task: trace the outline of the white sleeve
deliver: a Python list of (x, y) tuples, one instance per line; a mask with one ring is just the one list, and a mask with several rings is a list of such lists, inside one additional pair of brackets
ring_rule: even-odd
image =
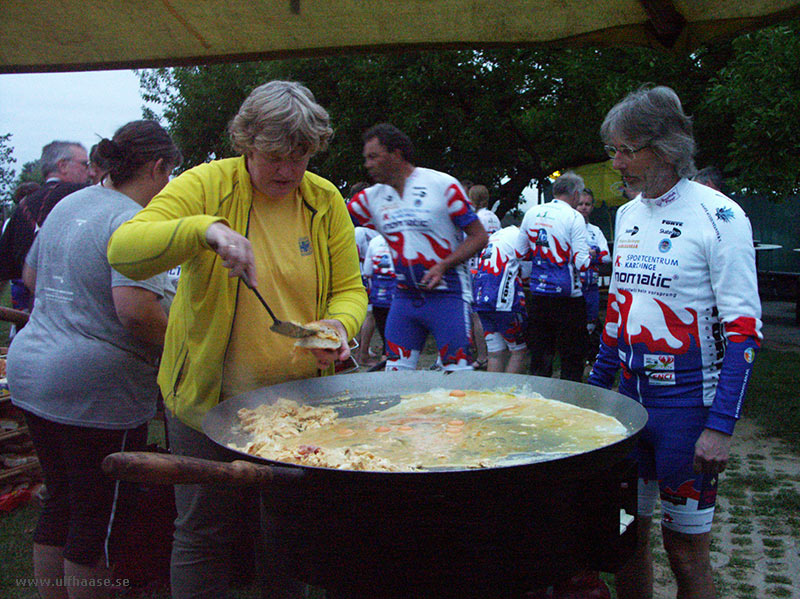
[(710, 213), (707, 218), (717, 227), (718, 235), (710, 226), (706, 241), (706, 257), (710, 273), (711, 284), (720, 320), (726, 327), (726, 336), (733, 332), (756, 338), (761, 339), (761, 305), (758, 293), (755, 253), (750, 222), (743, 210), (732, 202), (718, 210), (727, 210), (728, 218), (711, 220)]
[(364, 261), (362, 267), (362, 273), (364, 277), (370, 277), (373, 270), (372, 257), (374, 253), (374, 244), (369, 243), (366, 250), (364, 257)]
[(611, 261), (611, 257), (609, 248), (608, 243), (602, 231), (599, 227), (595, 227), (595, 231), (600, 250), (602, 256), (601, 261), (604, 264), (609, 264)]
[(586, 231), (585, 222), (579, 212), (575, 211), (571, 225), (571, 237), (573, 256), (573, 261), (575, 268), (582, 272), (588, 269), (590, 262), (589, 248), (586, 239)]
[(39, 250), (39, 237), (37, 234), (25, 258), (24, 262), (31, 268), (38, 271), (38, 265), (37, 265)]
[[(619, 305), (616, 299), (617, 291), (616, 279), (613, 268), (609, 286), (605, 324), (603, 328), (603, 338), (605, 342), (615, 348), (618, 334), (620, 322), (620, 312)], [(615, 218), (615, 240), (614, 245), (617, 246), (617, 239), (621, 230), (620, 224), (621, 218), (624, 214), (624, 206), (618, 209)]]
[(531, 248), (529, 237), (528, 235), (529, 211), (523, 218), (515, 244), (515, 250), (519, 259), (525, 260), (529, 253)]

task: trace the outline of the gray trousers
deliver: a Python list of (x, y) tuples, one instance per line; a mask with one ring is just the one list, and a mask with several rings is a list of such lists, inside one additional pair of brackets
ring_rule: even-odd
[[(234, 550), (242, 538), (256, 539), (256, 571), (265, 596), (282, 597), (302, 597), (304, 585), (283, 579), (273, 579), (267, 584), (267, 574), (260, 567), (263, 563), (264, 547), (261, 531), (260, 499), (256, 488), (193, 484), (189, 485), (175, 485), (175, 493), (177, 514), (171, 559), (171, 586), (173, 599), (223, 599), (227, 596)], [(232, 461), (237, 455), (217, 445), (203, 434), (184, 424), (167, 411), (167, 418), (170, 447), (173, 454), (222, 461)], [(243, 527), (249, 531), (243, 538)]]

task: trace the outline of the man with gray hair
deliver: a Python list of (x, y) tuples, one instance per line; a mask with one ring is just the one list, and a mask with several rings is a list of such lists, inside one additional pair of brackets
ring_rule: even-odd
[(695, 173), (693, 158), (695, 147), (690, 118), (686, 116), (676, 93), (666, 86), (634, 91), (609, 111), (600, 130), (607, 151), (625, 184), (639, 195), (619, 209), (616, 219), (613, 268), (605, 327), (589, 383), (610, 389), (621, 365), (619, 391), (641, 403), (648, 411), (648, 421), (634, 454), (639, 466), (638, 544), (634, 555), (616, 576), (618, 597), (624, 599), (653, 597), (653, 567), (650, 549), (650, 526), (655, 502), (661, 496), (661, 534), (678, 587), (677, 597), (704, 599), (716, 597), (708, 551), (719, 473), (726, 468), (734, 425), (739, 416), (762, 333), (751, 227), (742, 208), (719, 192), (688, 179)]
[[(45, 183), (37, 190), (29, 194), (21, 200), (0, 238), (0, 282), (4, 285), (7, 280), (20, 280), (24, 261), (37, 232), (52, 209), (61, 199), (85, 186), (89, 181), (87, 150), (80, 143), (67, 141), (54, 141), (43, 147), (39, 164)], [(20, 284), (12, 286), (12, 302), (15, 308), (29, 311), (31, 302), (30, 295), (24, 286)]]
[(696, 173), (692, 179), (692, 180), (705, 185), (713, 189), (722, 193), (727, 193), (725, 189), (725, 184), (723, 176), (719, 169), (713, 166), (707, 166)]
[(553, 182), (553, 201), (528, 209), (522, 221), (516, 247), (518, 257), (522, 260), (531, 259), (529, 323), (529, 346), (531, 351), (530, 374), (548, 377), (552, 375), (554, 353), (558, 350), (561, 360), (561, 379), (581, 382), (583, 374), (583, 360), (587, 343), (586, 310), (581, 288), (580, 273), (590, 267), (590, 256), (583, 217), (576, 210), (584, 185), (583, 178), (569, 171)]

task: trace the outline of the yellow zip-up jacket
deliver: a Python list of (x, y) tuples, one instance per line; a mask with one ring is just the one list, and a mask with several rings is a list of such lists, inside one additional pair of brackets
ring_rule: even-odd
[[(221, 259), (206, 242), (205, 232), (213, 222), (222, 222), (241, 234), (247, 236), (253, 190), (243, 157), (215, 161), (192, 168), (171, 181), (148, 205), (113, 234), (108, 247), (108, 258), (113, 268), (132, 279), (141, 280), (181, 265), (179, 288), (172, 304), (158, 380), (167, 407), (185, 424), (201, 431), (203, 417), (219, 401), (224, 360), (232, 328), (240, 279), (230, 279)], [(343, 199), (333, 183), (306, 171), (299, 189), (305, 208), (310, 211), (311, 237), (317, 274), (316, 318), (342, 321), (350, 339), (356, 334), (366, 314), (367, 297), (361, 279), (353, 227)]]

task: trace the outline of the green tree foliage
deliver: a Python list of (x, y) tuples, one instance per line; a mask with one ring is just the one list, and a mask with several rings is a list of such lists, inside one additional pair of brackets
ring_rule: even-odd
[(13, 155), (13, 147), (10, 145), (12, 134), (8, 133), (0, 136), (0, 202), (5, 203), (10, 202), (12, 198), (14, 187), (15, 170), (12, 165), (18, 161)]
[(25, 162), (22, 167), (16, 182), (15, 189), (19, 184), (27, 182), (36, 182), (42, 184), (44, 183), (44, 178), (40, 168), (40, 164), (38, 160)]
[(725, 123), (724, 128), (718, 128), (710, 135), (717, 138), (719, 155), (724, 156), (726, 161), (719, 163), (732, 178), (733, 187), (779, 198), (800, 192), (800, 22), (760, 30), (734, 39), (731, 60), (711, 79), (707, 94), (701, 105), (702, 120), (707, 123)]
[(139, 73), (143, 99), (164, 106), (163, 113), (159, 115), (146, 108), (144, 117), (158, 119), (163, 116), (174, 139), (184, 154), (185, 168), (199, 164), (213, 158), (220, 158), (233, 155), (227, 136), (227, 126), (245, 97), (260, 82), (269, 78), (264, 72), (270, 63), (242, 63), (144, 71)]
[[(643, 48), (513, 49), (405, 52), (349, 55), (148, 71), (140, 74), (145, 99), (160, 104), (172, 134), (186, 156), (186, 167), (217, 157), (231, 156), (225, 128), (246, 95), (257, 85), (273, 78), (303, 81), (330, 113), (336, 133), (328, 151), (314, 158), (310, 167), (346, 191), (351, 184), (364, 178), (361, 135), (371, 124), (390, 121), (408, 133), (416, 145), (416, 163), (488, 185), (494, 200), (502, 200), (498, 212), (501, 216), (515, 207), (523, 190), (531, 182), (543, 184), (551, 172), (605, 159), (598, 131), (606, 111), (627, 93), (647, 82), (668, 85), (676, 90), (689, 113), (694, 115), (700, 149), (698, 165), (714, 164), (738, 175), (748, 161), (731, 147), (737, 117), (724, 110), (712, 111), (709, 93), (739, 72), (744, 42), (739, 40), (702, 48), (691, 55), (673, 56)], [(743, 75), (751, 86), (757, 86), (758, 69), (752, 67)], [(768, 41), (754, 33), (749, 44), (753, 53)], [(767, 184), (764, 171), (748, 183), (755, 188)], [(797, 42), (784, 41), (787, 54), (797, 57)], [(800, 90), (800, 78), (795, 77), (783, 84)], [(774, 106), (777, 112), (789, 105)]]

